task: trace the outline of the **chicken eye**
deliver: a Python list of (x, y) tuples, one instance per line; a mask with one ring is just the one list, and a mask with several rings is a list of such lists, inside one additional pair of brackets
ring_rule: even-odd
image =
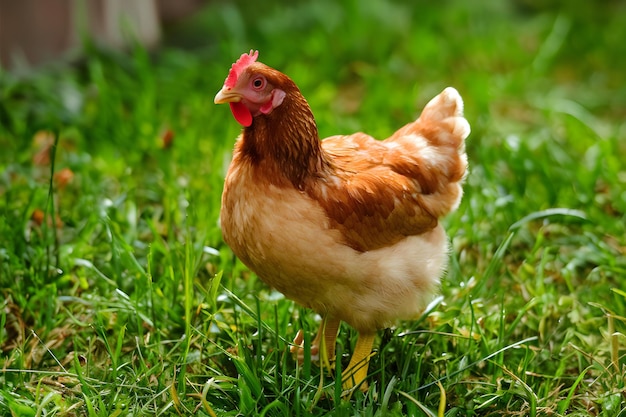
[(265, 87), (266, 81), (263, 77), (258, 77), (252, 81), (252, 85), (255, 89), (259, 90)]

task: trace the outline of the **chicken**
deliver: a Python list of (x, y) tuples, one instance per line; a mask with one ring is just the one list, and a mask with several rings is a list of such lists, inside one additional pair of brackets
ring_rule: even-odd
[[(296, 302), (319, 313), (324, 318), (311, 347), (311, 353), (333, 361), (337, 334), (342, 320), (359, 332), (350, 363), (342, 374), (343, 389), (348, 393), (358, 386), (364, 387), (377, 330), (389, 326), (398, 320), (416, 318), (436, 289), (447, 264), (450, 244), (439, 219), (459, 206), (467, 164), (464, 142), (471, 129), (463, 114), (463, 102), (457, 91), (449, 87), (429, 102), (418, 119), (402, 127), (386, 140), (379, 141), (363, 133), (333, 136), (320, 141), (315, 120), (309, 105), (293, 81), (282, 73), (257, 61), (258, 51), (250, 51), (233, 64), (223, 86), (214, 99), (215, 104), (229, 103), (234, 117), (243, 127), (225, 180), (221, 211), (221, 225), (224, 239), (239, 259), (265, 282)], [(302, 354), (302, 335), (299, 331), (292, 351)]]

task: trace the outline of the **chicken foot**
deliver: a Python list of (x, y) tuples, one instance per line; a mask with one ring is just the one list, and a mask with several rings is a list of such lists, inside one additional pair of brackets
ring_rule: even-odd
[[(372, 349), (375, 338), (377, 333), (360, 333), (357, 340), (350, 362), (342, 374), (342, 387), (344, 392), (343, 396), (349, 396), (355, 387), (359, 387), (363, 391), (368, 390), (368, 385), (365, 380), (367, 376), (370, 358), (373, 356)], [(332, 369), (334, 366), (335, 356), (336, 340), (340, 324), (340, 320), (335, 319), (325, 316), (315, 337), (311, 343), (311, 347), (310, 352), (312, 360), (319, 361), (322, 368)], [(304, 362), (304, 334), (302, 330), (299, 330), (294, 339), (293, 344), (290, 348), (290, 352), (295, 355), (300, 365)]]
[(344, 391), (343, 396), (349, 396), (355, 387), (360, 386), (361, 391), (366, 391), (368, 386), (365, 380), (367, 376), (370, 358), (373, 356), (372, 349), (376, 335), (375, 331), (374, 333), (360, 333), (357, 340), (351, 360), (348, 366), (342, 373), (342, 387)]
[[(322, 365), (330, 369), (335, 359), (335, 348), (336, 340), (340, 323), (340, 320), (335, 319), (325, 316), (323, 319), (316, 336), (311, 343), (310, 353), (312, 361), (321, 361)], [(300, 329), (293, 340), (293, 344), (290, 348), (290, 352), (295, 356), (299, 364), (304, 363), (304, 332)]]

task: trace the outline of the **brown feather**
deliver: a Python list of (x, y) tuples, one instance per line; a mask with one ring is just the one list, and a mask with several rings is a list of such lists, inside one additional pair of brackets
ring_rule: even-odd
[[(224, 87), (216, 97), (216, 102), (239, 102), (232, 115), (246, 128), (237, 143), (224, 186), (221, 215), (223, 237), (236, 255), (266, 283), (302, 305), (314, 309), (333, 325), (331, 334), (321, 331), (327, 343), (332, 344), (340, 321), (345, 321), (361, 334), (342, 386), (348, 390), (366, 378), (368, 357), (376, 330), (402, 318), (414, 318), (424, 306), (446, 267), (448, 256), (448, 240), (438, 219), (457, 207), (462, 194), (461, 183), (468, 167), (463, 142), (469, 133), (469, 126), (462, 114), (462, 100), (455, 90), (447, 89), (428, 103), (419, 119), (404, 126), (383, 142), (362, 133), (320, 140), (311, 110), (296, 86), (288, 77), (255, 61), (237, 73), (236, 85)], [(252, 123), (241, 110), (241, 97), (232, 94), (248, 94), (246, 108), (253, 117)], [(268, 81), (250, 89), (250, 82), (264, 78)]]
[[(378, 141), (362, 132), (347, 136), (335, 136), (320, 142), (315, 121), (308, 104), (293, 82), (281, 73), (260, 63), (253, 63), (246, 71), (263, 73), (274, 86), (288, 92), (285, 101), (272, 114), (256, 117), (253, 124), (245, 129), (242, 140), (237, 143), (234, 162), (245, 161), (255, 166), (259, 181), (266, 181), (279, 187), (292, 186), (304, 192), (324, 209), (332, 227), (340, 231), (346, 244), (359, 251), (367, 251), (393, 244), (406, 237), (430, 230), (438, 224), (437, 218), (449, 211), (460, 196), (461, 190), (457, 182), (463, 178), (467, 165), (462, 153), (463, 137), (452, 134), (456, 122), (436, 120), (437, 114), (428, 111), (418, 120), (403, 127), (385, 141)], [(443, 115), (447, 118), (457, 113), (457, 109), (443, 107)]]
[(428, 104), (419, 119), (404, 126), (383, 142), (362, 133), (345, 136), (334, 136), (320, 142), (312, 111), (296, 86), (287, 76), (260, 63), (253, 63), (239, 76), (244, 78), (260, 73), (267, 77), (269, 87), (283, 90), (286, 94), (282, 104), (268, 114), (257, 114), (237, 142), (224, 187), (221, 216), (224, 238), (239, 258), (267, 283), (303, 305), (344, 321), (362, 331), (386, 325), (395, 318), (406, 317), (419, 310), (422, 300), (436, 283), (446, 263), (447, 241), (438, 219), (457, 207), (462, 193), (461, 184), (467, 165), (463, 142), (470, 129), (462, 114), (462, 102), (455, 90), (445, 91)]

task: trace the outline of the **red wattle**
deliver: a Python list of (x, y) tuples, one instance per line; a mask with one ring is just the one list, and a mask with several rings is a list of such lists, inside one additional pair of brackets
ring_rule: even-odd
[(243, 103), (239, 102), (229, 102), (231, 110), (234, 117), (242, 126), (247, 127), (252, 124), (252, 115), (248, 109)]

